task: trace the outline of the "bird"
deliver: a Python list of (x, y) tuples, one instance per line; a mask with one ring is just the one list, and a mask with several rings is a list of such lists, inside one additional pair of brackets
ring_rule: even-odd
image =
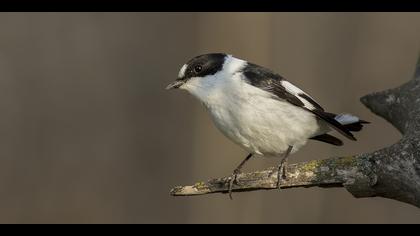
[(232, 200), (232, 190), (234, 182), (245, 164), (252, 157), (278, 157), (282, 158), (276, 170), (277, 175), (278, 189), (286, 176), (286, 168), (289, 156), (299, 150), (310, 140), (318, 141), (337, 146), (343, 146), (342, 140), (328, 133), (334, 130), (350, 140), (357, 141), (352, 132), (358, 132), (369, 122), (351, 114), (345, 113), (337, 114), (328, 112), (311, 96), (287, 80), (279, 74), (267, 68), (225, 53), (209, 53), (194, 57), (180, 68), (177, 79), (167, 86), (166, 90), (180, 89), (188, 92), (201, 102), (208, 112), (214, 125), (229, 139), (244, 149), (249, 153), (235, 169), (229, 179), (229, 196)]

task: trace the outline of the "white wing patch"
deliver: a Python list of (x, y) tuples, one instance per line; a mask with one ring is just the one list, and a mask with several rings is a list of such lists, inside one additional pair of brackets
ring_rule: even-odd
[(305, 99), (298, 95), (300, 94), (304, 94), (312, 99), (313, 99), (312, 97), (288, 81), (282, 79), (281, 84), (285, 89), (288, 92), (293, 95), (297, 98), (303, 103), (305, 108), (312, 110), (316, 109), (316, 107), (311, 103)]

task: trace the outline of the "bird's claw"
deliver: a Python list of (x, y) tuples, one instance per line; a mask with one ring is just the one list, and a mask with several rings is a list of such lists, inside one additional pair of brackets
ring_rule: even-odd
[(282, 180), (283, 181), (285, 181), (287, 177), (286, 168), (287, 164), (286, 162), (283, 162), (278, 166), (277, 171), (277, 188), (280, 189), (281, 187)]
[(235, 170), (231, 176), (229, 178), (229, 187), (228, 189), (229, 197), (232, 201), (233, 199), (232, 195), (233, 185), (237, 178), (237, 175), (241, 173), (239, 170)]

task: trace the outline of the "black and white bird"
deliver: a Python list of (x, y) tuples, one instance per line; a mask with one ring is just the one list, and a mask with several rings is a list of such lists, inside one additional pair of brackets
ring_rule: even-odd
[(277, 171), (279, 187), (281, 179), (285, 177), (287, 159), (289, 155), (297, 151), (306, 144), (309, 139), (315, 140), (338, 146), (344, 145), (341, 140), (329, 134), (330, 131), (335, 130), (350, 140), (356, 140), (352, 133), (362, 129), (363, 124), (367, 122), (349, 114), (342, 114), (338, 115), (327, 112), (309, 95), (276, 73), (268, 69), (224, 53), (212, 53), (195, 57), (182, 66), (176, 80), (167, 86), (167, 89), (179, 88), (187, 91), (198, 99), (207, 109), (216, 127), (226, 136), (249, 152), (249, 154), (234, 171), (230, 180), (229, 191), (230, 198), (233, 183), (246, 161), (253, 157), (283, 157)]

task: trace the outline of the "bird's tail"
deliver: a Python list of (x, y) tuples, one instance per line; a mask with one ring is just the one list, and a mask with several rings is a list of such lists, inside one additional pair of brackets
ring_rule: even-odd
[(369, 124), (370, 122), (363, 120), (362, 120), (358, 117), (354, 116), (350, 114), (338, 114), (340, 115), (336, 115), (334, 119), (344, 126), (347, 129), (352, 132), (357, 132), (363, 129), (363, 124)]

